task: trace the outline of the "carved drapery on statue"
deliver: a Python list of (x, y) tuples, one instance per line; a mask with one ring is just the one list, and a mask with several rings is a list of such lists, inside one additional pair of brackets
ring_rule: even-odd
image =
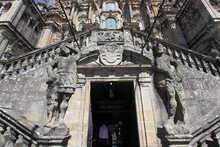
[(164, 125), (164, 127), (169, 134), (183, 134), (188, 133), (188, 129), (185, 126), (185, 118), (186, 120), (185, 108), (182, 102), (183, 102), (184, 95), (182, 82), (183, 80), (183, 76), (181, 72), (181, 65), (179, 62), (172, 58), (164, 54), (163, 53), (163, 46), (160, 44), (154, 45), (155, 66), (154, 64), (155, 74), (155, 86), (165, 105), (168, 113), (168, 120)]
[(47, 82), (48, 86), (48, 93), (47, 97), (48, 109), (48, 122), (52, 124), (63, 119), (65, 114), (68, 107), (68, 102), (71, 96), (74, 92), (76, 87), (77, 81), (77, 69), (76, 60), (78, 60), (80, 56), (79, 52), (70, 47), (67, 43), (63, 43), (60, 47), (60, 57), (57, 62), (54, 63), (54, 64), (47, 68), (49, 79)]

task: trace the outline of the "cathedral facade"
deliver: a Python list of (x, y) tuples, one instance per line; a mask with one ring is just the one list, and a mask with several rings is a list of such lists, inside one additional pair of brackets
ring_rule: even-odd
[(220, 32), (220, 2), (216, 0), (84, 0), (51, 0), (48, 5), (44, 1), (36, 3), (32, 0), (0, 0), (0, 7), (0, 147), (216, 147), (220, 146)]

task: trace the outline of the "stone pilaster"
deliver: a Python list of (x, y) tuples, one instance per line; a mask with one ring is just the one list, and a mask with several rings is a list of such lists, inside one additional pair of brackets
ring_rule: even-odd
[(49, 40), (51, 39), (52, 31), (52, 27), (50, 26), (46, 26), (43, 30), (42, 35), (41, 35), (37, 45), (38, 48), (46, 47), (44, 46), (48, 45)]
[(141, 74), (138, 83), (139, 81), (140, 91), (140, 99), (138, 99), (138, 101), (139, 105), (136, 107), (140, 107), (136, 110), (139, 110), (143, 113), (137, 112), (141, 117), (142, 123), (138, 122), (140, 126), (141, 125), (143, 127), (141, 131), (139, 127), (139, 134), (140, 136), (142, 131), (145, 137), (145, 141), (142, 142), (147, 144), (140, 144), (141, 147), (146, 147), (144, 146), (151, 147), (157, 147), (158, 145), (157, 134), (155, 118), (154, 112), (151, 95), (150, 91), (151, 87), (149, 86), (153, 85), (151, 83), (151, 78), (149, 78), (145, 75), (143, 75)]

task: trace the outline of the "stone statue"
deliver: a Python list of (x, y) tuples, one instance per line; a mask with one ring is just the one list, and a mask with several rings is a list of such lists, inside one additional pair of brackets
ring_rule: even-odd
[(48, 108), (48, 121), (52, 123), (58, 120), (60, 121), (64, 118), (66, 111), (68, 107), (68, 102), (71, 96), (75, 91), (76, 86), (77, 82), (77, 69), (76, 60), (78, 60), (80, 56), (79, 51), (75, 50), (67, 45), (67, 43), (63, 43), (60, 47), (60, 57), (57, 62), (54, 63), (54, 64), (47, 68), (47, 71), (49, 78), (48, 82), (47, 80), (48, 88), (48, 94), (47, 98)]
[(174, 134), (176, 130), (180, 131), (177, 133), (182, 133), (187, 129), (185, 129), (181, 126), (181, 130), (180, 127), (176, 125), (178, 125), (184, 125), (185, 121), (185, 109), (182, 103), (184, 97), (183, 94), (183, 86), (182, 84), (183, 76), (181, 72), (181, 66), (179, 62), (175, 60), (164, 54), (163, 53), (163, 46), (160, 44), (157, 45), (156, 48), (154, 44), (154, 54), (156, 58), (155, 61), (155, 65), (154, 67), (156, 72), (155, 73), (155, 85), (158, 91), (158, 92), (163, 99), (164, 103), (166, 104), (166, 108), (168, 112), (168, 120), (164, 125), (164, 126), (166, 130), (169, 134)]

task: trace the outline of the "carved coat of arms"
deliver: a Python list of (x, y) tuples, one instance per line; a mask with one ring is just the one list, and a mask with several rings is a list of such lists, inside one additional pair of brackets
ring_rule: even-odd
[(108, 43), (110, 44), (105, 44), (100, 50), (100, 55), (99, 57), (101, 61), (104, 65), (117, 65), (121, 63), (122, 59), (123, 52), (123, 48), (122, 48), (116, 44), (114, 43)]

